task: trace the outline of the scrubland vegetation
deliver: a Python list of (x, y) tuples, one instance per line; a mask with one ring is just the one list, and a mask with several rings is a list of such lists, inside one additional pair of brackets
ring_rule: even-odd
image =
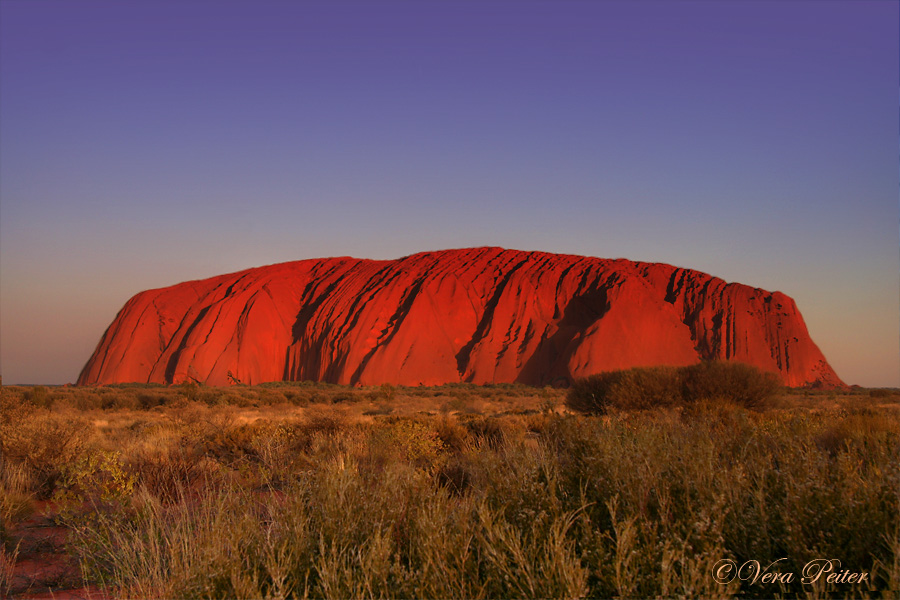
[[(380, 597), (398, 598), (627, 597), (896, 597), (900, 592), (900, 398), (895, 391), (809, 392), (775, 389), (751, 400), (728, 396), (729, 385), (701, 389), (633, 370), (562, 391), (510, 385), (352, 388), (315, 384), (271, 384), (251, 387), (211, 388), (196, 385), (77, 388), (4, 387), (0, 404), (0, 512), (3, 555), (0, 565), (0, 594), (8, 592), (17, 543), (16, 524), (38, 510), (48, 510), (68, 529), (68, 552), (78, 558), (85, 583), (99, 585), (117, 597), (201, 598)], [(775, 569), (796, 574), (792, 583), (715, 582), (713, 568), (719, 560), (760, 561), (762, 568), (781, 558)], [(870, 573), (865, 584), (798, 582), (805, 563), (822, 558), (841, 560), (841, 569)], [(641, 399), (655, 385), (671, 398), (652, 408)]]
[(645, 410), (657, 408), (686, 407), (709, 401), (731, 404), (744, 408), (758, 410), (775, 407), (783, 386), (777, 375), (760, 370), (747, 364), (712, 361), (683, 367), (643, 367), (599, 373), (576, 381), (567, 395), (566, 404), (574, 410), (585, 413), (601, 414), (613, 410)]

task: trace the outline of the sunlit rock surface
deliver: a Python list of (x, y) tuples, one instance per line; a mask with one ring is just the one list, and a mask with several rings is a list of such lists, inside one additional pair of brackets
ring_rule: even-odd
[(780, 292), (769, 292), (670, 265), (488, 248), (478, 248), (421, 253), (391, 261), (331, 258), (277, 264), (140, 293), (128, 301), (111, 324), (79, 377), (79, 384), (130, 382), (176, 383), (189, 379), (217, 385), (285, 380), (310, 380), (346, 384), (434, 385), (451, 382), (518, 382), (536, 385), (565, 385), (574, 378), (606, 370), (647, 365), (685, 365), (708, 359), (742, 361), (780, 374), (787, 385), (843, 386), (812, 339), (793, 300)]

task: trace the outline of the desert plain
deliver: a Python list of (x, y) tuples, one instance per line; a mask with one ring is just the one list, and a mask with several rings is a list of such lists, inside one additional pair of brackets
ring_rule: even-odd
[[(130, 384), (87, 387), (3, 386), (0, 411), (2, 552), (0, 583), (4, 596), (27, 598), (285, 598), (412, 597), (423, 598), (596, 597), (895, 597), (900, 585), (900, 394), (894, 389), (809, 390), (782, 388), (750, 407), (725, 399), (702, 399), (648, 409), (611, 404), (589, 414), (570, 407), (572, 390), (518, 385), (356, 386), (288, 382), (218, 387), (187, 382), (179, 385)], [(814, 580), (809, 564), (827, 560)], [(728, 564), (743, 570), (728, 578)]]

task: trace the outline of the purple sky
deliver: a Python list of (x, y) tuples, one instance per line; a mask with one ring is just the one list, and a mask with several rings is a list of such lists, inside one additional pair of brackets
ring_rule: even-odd
[(785, 294), (795, 298), (813, 337), (844, 381), (870, 386), (900, 386), (900, 238), (898, 234), (898, 78), (898, 2), (465, 2), (461, 3), (107, 2), (1, 0), (0, 5), (0, 369), (6, 383), (72, 383), (124, 301), (141, 290), (277, 262), (337, 255), (391, 259), (419, 251), (485, 245), (670, 263)]

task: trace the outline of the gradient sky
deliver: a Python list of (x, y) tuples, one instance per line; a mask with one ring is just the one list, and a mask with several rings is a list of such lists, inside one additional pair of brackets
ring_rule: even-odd
[(671, 263), (794, 297), (817, 344), (845, 382), (871, 386), (900, 386), (900, 236), (898, 232), (898, 53), (898, 2), (371, 2), (106, 2), (1, 0), (0, 5), (0, 370), (6, 383), (72, 383), (121, 306), (138, 291), (277, 262), (331, 256), (395, 258), (420, 251), (482, 245)]

